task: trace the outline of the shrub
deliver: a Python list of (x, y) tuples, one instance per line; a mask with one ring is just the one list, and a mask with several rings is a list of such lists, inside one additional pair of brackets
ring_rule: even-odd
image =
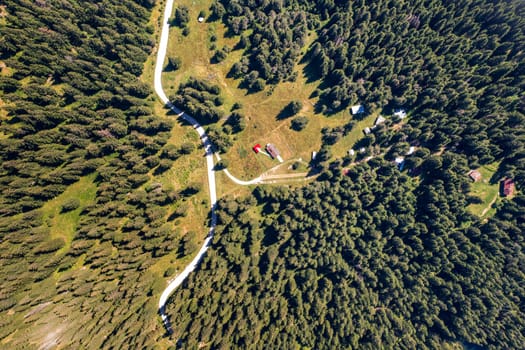
[(164, 277), (168, 277), (173, 275), (175, 272), (175, 268), (170, 266), (171, 267), (168, 267), (164, 273)]
[(80, 200), (77, 198), (70, 198), (63, 203), (61, 207), (61, 211), (62, 213), (71, 211), (77, 209), (80, 205)]
[(235, 102), (232, 107), (231, 110), (232, 111), (237, 110), (242, 108), (242, 104), (238, 102)]
[(180, 148), (180, 153), (183, 154), (188, 154), (192, 153), (195, 149), (195, 145), (191, 143), (187, 142), (186, 142), (182, 144)]
[(297, 114), (302, 108), (303, 106), (302, 102), (298, 101), (292, 101), (288, 106), (290, 114), (293, 115)]
[(295, 117), (291, 122), (291, 128), (296, 131), (300, 131), (304, 129), (307, 125), (309, 121), (308, 118), (304, 117), (305, 116), (301, 116), (299, 117)]
[(217, 50), (211, 60), (212, 60), (212, 63), (219, 63), (223, 61), (226, 58), (227, 54), (223, 49), (219, 49), (221, 50)]
[(169, 57), (168, 60), (169, 63), (168, 68), (170, 68), (172, 70), (177, 70), (181, 67), (182, 63), (180, 57)]
[(56, 238), (52, 240), (41, 244), (34, 249), (34, 253), (37, 254), (41, 254), (54, 252), (62, 248), (65, 244), (65, 242), (63, 238)]
[(227, 160), (222, 159), (218, 162), (217, 162), (215, 166), (216, 170), (222, 170), (228, 167), (229, 164)]

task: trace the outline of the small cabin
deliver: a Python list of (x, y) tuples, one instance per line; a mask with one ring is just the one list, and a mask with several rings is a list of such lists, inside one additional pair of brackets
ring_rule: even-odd
[(379, 115), (376, 120), (375, 122), (375, 126), (382, 124), (386, 121), (386, 118), (380, 115)]
[(403, 170), (403, 169), (405, 165), (405, 161), (404, 157), (396, 157), (394, 161), (399, 169), (399, 170)]
[(468, 174), (468, 175), (471, 179), (473, 182), (477, 182), (477, 181), (481, 180), (482, 176), (480, 172), (477, 170), (471, 170)]
[(276, 159), (280, 156), (280, 152), (279, 151), (275, 146), (275, 145), (269, 143), (269, 144), (266, 145), (266, 150), (270, 155), (272, 158)]
[(404, 119), (407, 115), (406, 111), (403, 109), (397, 109), (395, 110), (394, 111), (394, 116), (395, 116), (401, 119)]
[(351, 114), (354, 115), (361, 114), (365, 112), (365, 109), (363, 105), (360, 104), (358, 105), (351, 106)]
[(505, 178), (507, 179), (502, 180), (500, 184), (501, 188), (501, 194), (506, 197), (507, 196), (511, 196), (514, 194), (515, 188), (515, 184), (513, 180), (509, 178)]

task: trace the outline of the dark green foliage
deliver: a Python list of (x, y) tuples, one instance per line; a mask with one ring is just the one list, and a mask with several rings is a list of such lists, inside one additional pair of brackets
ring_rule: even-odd
[(202, 190), (202, 185), (201, 183), (193, 182), (189, 184), (188, 184), (186, 188), (182, 191), (182, 194), (185, 196), (190, 196), (194, 195)]
[(218, 170), (222, 170), (227, 168), (229, 164), (227, 160), (221, 159), (223, 160), (218, 161), (215, 165), (215, 169)]
[(257, 78), (253, 83), (251, 86), (252, 91), (255, 92), (261, 91), (264, 90), (266, 84), (264, 80), (261, 78)]
[(71, 198), (67, 200), (62, 204), (61, 209), (62, 212), (66, 212), (71, 211), (77, 209), (80, 205), (80, 200), (76, 198)]
[[(153, 348), (162, 333), (157, 317), (156, 302), (148, 302), (159, 288), (153, 281), (163, 278), (146, 271), (161, 256), (177, 252), (179, 239), (172, 222), (167, 224), (171, 205), (180, 200), (175, 190), (158, 186), (147, 193), (139, 187), (151, 180), (152, 170), (160, 164), (160, 157), (170, 159), (174, 155), (162, 156), (174, 121), (153, 116), (150, 83), (139, 80), (145, 61), (155, 44), (152, 28), (148, 23), (154, 0), (90, 1), (16, 1), (6, 0), (7, 16), (0, 19), (0, 59), (8, 68), (10, 76), (0, 76), (0, 94), (6, 113), (0, 121), (0, 272), (2, 276), (0, 302), (1, 315), (0, 332), (2, 347), (17, 349), (43, 344), (50, 331), (44, 328), (50, 324), (56, 325), (58, 343), (71, 348), (120, 348), (124, 345), (133, 348)], [(80, 178), (96, 190), (93, 200), (80, 197), (63, 202), (51, 201)], [(25, 333), (30, 329), (34, 337), (5, 337), (14, 333)], [(37, 210), (46, 203), (44, 214)]]
[(61, 238), (57, 238), (50, 241), (42, 243), (36, 247), (35, 246), (34, 253), (37, 254), (44, 254), (54, 252), (63, 247), (65, 243), (63, 239)]
[(192, 153), (195, 149), (195, 145), (194, 144), (189, 142), (186, 142), (182, 144), (180, 148), (180, 153), (183, 154), (188, 154)]
[(165, 146), (163, 150), (162, 149), (161, 157), (163, 158), (167, 158), (173, 160), (175, 160), (179, 158), (181, 154), (181, 152), (180, 148), (179, 148), (174, 145), (170, 144), (166, 146)]
[[(391, 110), (402, 106), (413, 112), (409, 123), (418, 135), (418, 140), (434, 152), (443, 147), (462, 149), (473, 166), (490, 163), (516, 147), (509, 144), (509, 139), (516, 139), (515, 118), (522, 119), (523, 102), (519, 98), (523, 86), (524, 36), (524, 8), (520, 1), (514, 0), (495, 5), (478, 0), (469, 0), (456, 6), (446, 3), (424, 3), (415, 0), (400, 4), (384, 1), (378, 3), (314, 1), (298, 3), (288, 2), (276, 5), (272, 3), (261, 4), (243, 0), (233, 4), (225, 0), (212, 6), (212, 12), (224, 20), (232, 34), (239, 34), (241, 42), (237, 48), (246, 49), (241, 60), (232, 66), (229, 76), (242, 79), (241, 86), (256, 91), (261, 78), (269, 83), (292, 79), (295, 66), (307, 32), (315, 31), (318, 37), (306, 51), (302, 61), (309, 63), (304, 72), (310, 80), (319, 80), (319, 85), (315, 95), (320, 97), (316, 109), (329, 114), (345, 109), (352, 103), (364, 103), (369, 111), (386, 105)], [(501, 135), (501, 129), (509, 130)], [(326, 22), (320, 27), (321, 20)]]
[(191, 254), (197, 250), (199, 246), (196, 244), (195, 239), (196, 241), (196, 236), (195, 232), (191, 231), (188, 231), (183, 237), (181, 241), (181, 244), (179, 248), (179, 252), (180, 256), (187, 256)]
[(220, 101), (220, 88), (216, 85), (211, 84), (205, 81), (192, 78), (190, 78), (187, 82), (180, 85), (176, 96), (170, 96), (170, 100), (176, 105), (195, 117), (203, 124), (215, 123), (222, 117), (223, 113), (215, 107), (217, 107), (216, 101)]
[(220, 20), (225, 15), (226, 11), (224, 7), (221, 2), (217, 1), (214, 1), (211, 6), (210, 11), (211, 9), (211, 15), (210, 19), (213, 20)]
[(219, 63), (223, 61), (227, 56), (227, 53), (223, 50), (225, 49), (218, 49), (220, 50), (216, 50), (215, 54), (212, 56), (211, 61), (213, 63)]
[(309, 120), (308, 119), (307, 117), (301, 116), (300, 117), (296, 117), (291, 120), (291, 128), (296, 131), (300, 131), (304, 129), (307, 125)]
[(171, 20), (171, 24), (177, 26), (181, 28), (186, 28), (187, 24), (188, 23), (190, 19), (189, 14), (189, 9), (185, 6), (180, 6), (175, 9), (175, 10), (173, 18)]
[(208, 137), (218, 152), (225, 153), (232, 145), (232, 141), (229, 135), (215, 125), (209, 126), (206, 130)]
[(230, 126), (231, 126), (233, 132), (236, 133), (243, 131), (246, 127), (246, 124), (245, 117), (241, 114), (237, 112), (233, 112), (228, 118), (227, 122), (225, 123)]
[[(290, 3), (286, 5), (273, 3), (260, 4), (243, 0), (235, 3), (230, 3), (226, 1), (221, 1), (214, 4), (211, 9), (213, 18), (223, 18), (228, 27), (231, 34), (237, 35), (245, 32), (249, 27), (252, 31), (249, 37), (242, 35), (240, 41), (236, 48), (241, 49), (246, 49), (245, 54), (249, 59), (241, 61), (238, 71), (243, 71), (247, 73), (242, 86), (255, 91), (264, 89), (263, 81), (274, 84), (292, 78), (294, 66), (306, 39), (308, 24), (307, 13), (301, 9), (312, 6), (306, 4)], [(248, 19), (254, 15), (254, 22)], [(290, 6), (288, 11), (285, 6)]]
[(170, 266), (171, 267), (168, 267), (164, 273), (164, 277), (168, 277), (172, 276), (175, 272), (175, 268)]
[(231, 110), (233, 111), (236, 110), (241, 109), (243, 107), (241, 103), (237, 102), (235, 102), (232, 106)]
[(280, 113), (278, 114), (277, 119), (283, 119), (288, 118), (295, 115), (300, 112), (301, 108), (302, 109), (303, 105), (301, 101), (293, 101), (288, 104), (288, 105), (284, 107)]
[(298, 113), (302, 108), (303, 106), (302, 102), (298, 101), (292, 101), (287, 107), (290, 113), (290, 114), (294, 115)]
[(168, 57), (168, 69), (173, 70), (178, 70), (181, 66), (182, 62), (180, 58), (181, 57), (175, 56), (177, 57)]
[[(263, 207), (263, 218), (252, 219), (247, 211), (253, 207), (253, 198), (220, 200), (218, 214), (218, 233), (199, 273), (190, 275), (187, 290), (176, 291), (169, 306), (169, 315), (178, 330), (173, 337), (189, 348), (205, 342), (213, 348), (226, 344), (231, 348), (258, 348), (257, 344), (264, 344), (269, 348), (287, 348), (306, 347), (320, 349), (406, 348), (441, 349), (446, 341), (478, 344), (488, 348), (519, 348), (525, 339), (521, 331), (525, 323), (520, 301), (525, 291), (525, 275), (519, 265), (523, 257), (523, 239), (519, 238), (525, 226), (522, 217), (525, 201), (522, 196), (511, 202), (507, 202), (495, 219), (486, 224), (474, 222), (465, 210), (466, 198), (460, 189), (470, 181), (462, 174), (465, 165), (459, 156), (446, 153), (438, 169), (429, 177), (416, 182), (401, 173), (389, 162), (377, 160), (375, 167), (361, 165), (350, 169), (344, 176), (334, 163), (320, 180), (301, 189), (258, 187), (253, 194)], [(227, 331), (210, 334), (209, 329), (222, 329)], [(507, 214), (516, 219), (503, 219)]]

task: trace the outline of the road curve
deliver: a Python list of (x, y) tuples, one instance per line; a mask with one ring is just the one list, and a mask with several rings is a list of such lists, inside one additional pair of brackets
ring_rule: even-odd
[[(183, 271), (170, 281), (168, 285), (163, 292), (159, 300), (159, 312), (168, 332), (171, 332), (171, 327), (167, 316), (165, 312), (165, 306), (169, 297), (177, 287), (181, 285), (188, 276), (196, 267), (206, 252), (214, 235), (217, 219), (215, 211), (217, 200), (215, 174), (214, 171), (214, 154), (212, 144), (205, 132), (204, 128), (192, 117), (179, 109), (170, 102), (163, 89), (162, 82), (162, 73), (164, 69), (164, 62), (166, 57), (169, 35), (169, 22), (173, 9), (174, 0), (166, 0), (165, 10), (162, 20), (162, 26), (160, 39), (158, 49), (154, 77), (154, 88), (156, 93), (162, 102), (181, 118), (193, 126), (199, 135), (205, 150), (206, 158), (211, 214), (211, 219), (209, 233), (199, 251), (192, 261), (185, 267)], [(236, 184), (247, 186), (265, 182), (262, 176), (246, 181), (241, 180), (232, 175), (227, 169), (224, 169), (225, 174)], [(221, 159), (219, 154), (215, 152), (218, 162)], [(274, 180), (269, 183), (273, 183), (278, 182)]]
[(245, 181), (239, 179), (234, 176), (230, 173), (228, 169), (223, 169), (224, 172), (230, 179), (231, 180), (237, 184), (245, 186), (257, 184), (262, 183), (263, 180), (261, 176), (255, 178), (251, 180)]
[[(241, 185), (245, 186), (257, 184), (262, 182), (262, 176), (257, 177), (251, 180), (245, 181), (239, 179), (232, 175), (226, 167), (223, 171), (227, 176), (231, 180), (235, 183)], [(221, 159), (220, 155), (217, 152), (215, 155), (218, 161), (222, 160)]]
[(161, 101), (179, 116), (192, 125), (199, 135), (203, 144), (205, 150), (207, 167), (211, 214), (211, 219), (209, 233), (198, 253), (185, 269), (171, 281), (161, 295), (159, 302), (159, 312), (168, 331), (171, 332), (169, 321), (165, 311), (165, 306), (169, 297), (178, 286), (180, 286), (187, 277), (196, 267), (206, 252), (209, 246), (214, 234), (216, 223), (216, 216), (215, 209), (217, 200), (215, 176), (214, 172), (213, 149), (212, 145), (201, 125), (193, 118), (177, 108), (170, 102), (163, 89), (162, 84), (162, 75), (167, 49), (169, 33), (169, 21), (172, 12), (174, 0), (167, 0), (162, 23), (161, 35), (157, 55), (154, 77), (154, 88)]

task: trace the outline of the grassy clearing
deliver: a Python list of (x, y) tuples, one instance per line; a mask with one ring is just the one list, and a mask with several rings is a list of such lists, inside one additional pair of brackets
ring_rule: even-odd
[(222, 198), (226, 196), (230, 196), (234, 198), (247, 196), (251, 194), (252, 190), (254, 189), (256, 185), (246, 186), (240, 186), (233, 183), (221, 170), (216, 173), (216, 179), (220, 186), (217, 186), (217, 197)]
[(482, 177), (480, 181), (472, 183), (470, 194), (480, 198), (483, 202), (479, 204), (472, 204), (468, 206), (468, 208), (472, 214), (481, 217), (489, 217), (494, 214), (495, 210), (491, 207), (499, 200), (499, 178), (492, 182), (491, 179), (496, 172), (499, 166), (499, 162), (494, 162), (494, 163), (483, 166), (478, 169), (477, 170), (481, 173)]
[[(56, 253), (58, 254), (68, 250), (75, 235), (76, 230), (80, 217), (80, 213), (83, 208), (93, 203), (96, 196), (97, 187), (94, 181), (96, 174), (83, 177), (77, 182), (69, 186), (63, 193), (52, 200), (47, 202), (42, 208), (45, 222), (51, 231), (51, 239), (62, 238), (66, 243), (64, 247)], [(74, 210), (66, 212), (62, 212), (62, 205), (72, 199), (78, 199), (80, 204), (78, 208)]]
[(331, 150), (333, 154), (339, 157), (346, 155), (349, 150), (354, 146), (357, 141), (364, 137), (363, 131), (365, 127), (369, 127), (373, 126), (375, 121), (379, 115), (381, 111), (375, 111), (369, 115), (362, 120), (358, 121), (351, 131), (334, 145)]
[[(208, 224), (207, 220), (210, 208), (209, 203), (209, 194), (204, 151), (200, 142), (198, 135), (192, 127), (177, 121), (171, 132), (171, 136), (167, 143), (179, 146), (186, 141), (198, 146), (190, 155), (184, 155), (175, 161), (169, 170), (159, 175), (153, 175), (148, 183), (158, 182), (162, 184), (164, 188), (172, 188), (178, 191), (186, 188), (189, 183), (196, 182), (202, 184), (202, 191), (189, 198), (185, 199), (188, 209), (186, 216), (175, 219), (174, 228), (180, 237), (190, 230), (196, 232), (197, 243), (199, 247), (208, 233)], [(165, 287), (168, 280), (181, 271), (194, 257), (190, 255), (180, 258), (174, 253), (162, 257), (147, 270), (156, 277), (155, 290), (160, 294)], [(143, 73), (141, 77), (142, 81), (153, 85), (157, 51), (155, 49), (145, 63)], [(164, 12), (164, 3), (156, 3), (150, 23), (155, 30), (154, 39), (158, 46), (160, 34), (160, 22)], [(150, 100), (158, 102), (152, 104), (154, 115), (160, 118), (175, 118), (165, 106), (153, 95)], [(157, 308), (158, 298), (150, 298), (149, 305), (153, 308)], [(175, 272), (170, 277), (164, 277), (165, 271), (171, 267)], [(173, 345), (167, 339), (159, 345), (163, 348)], [(169, 212), (173, 211), (181, 203), (176, 203), (169, 208)], [(162, 77), (166, 88), (166, 77)]]
[[(239, 101), (242, 105), (241, 113), (246, 117), (246, 129), (233, 137), (234, 144), (228, 152), (222, 157), (229, 162), (229, 170), (237, 177), (243, 179), (251, 179), (279, 164), (262, 154), (256, 155), (251, 149), (253, 145), (259, 143), (263, 146), (267, 143), (273, 143), (279, 149), (284, 160), (297, 159), (310, 160), (312, 151), (318, 151), (321, 145), (321, 129), (325, 127), (334, 127), (346, 124), (351, 118), (347, 110), (328, 117), (314, 112), (314, 106), (318, 99), (311, 97), (319, 82), (308, 82), (304, 72), (306, 66), (299, 64), (296, 68), (298, 76), (295, 82), (284, 82), (274, 87), (268, 86), (264, 91), (248, 94), (246, 90), (238, 88), (240, 81), (226, 77), (234, 63), (238, 61), (242, 55), (242, 50), (232, 50), (224, 61), (212, 65), (211, 59), (215, 51), (211, 47), (221, 48), (226, 47), (234, 49), (240, 37), (225, 37), (226, 29), (221, 22), (210, 22), (198, 23), (197, 17), (200, 10), (208, 11), (211, 0), (182, 0), (175, 5), (189, 7), (190, 20), (188, 24), (190, 35), (184, 36), (181, 29), (176, 27), (170, 27), (170, 40), (168, 48), (168, 57), (179, 57), (182, 62), (181, 69), (163, 73), (164, 88), (168, 96), (175, 93), (179, 84), (191, 76), (209, 81), (220, 86), (224, 100), (223, 110), (228, 113), (232, 105)], [(307, 117), (309, 122), (306, 128), (300, 132), (290, 129), (291, 118), (277, 119), (278, 114), (293, 100), (302, 101), (303, 107), (298, 115)], [(360, 130), (353, 132), (344, 139), (343, 144), (334, 148), (333, 154), (338, 157), (343, 156), (351, 144), (355, 143), (362, 135)], [(374, 115), (358, 123), (357, 129), (366, 124), (373, 123)], [(307, 39), (310, 43), (316, 38), (311, 34)], [(211, 41), (212, 35), (217, 41)]]

